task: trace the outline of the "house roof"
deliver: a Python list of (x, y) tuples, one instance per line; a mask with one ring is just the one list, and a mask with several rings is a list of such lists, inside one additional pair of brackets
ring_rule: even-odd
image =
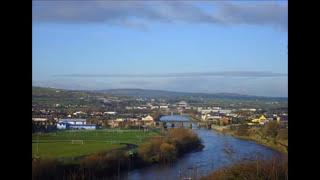
[(49, 119), (45, 118), (32, 118), (33, 121), (47, 121)]
[(265, 119), (267, 118), (263, 115), (260, 116), (262, 117), (258, 118), (261, 120), (261, 119)]
[(59, 122), (58, 124), (62, 124), (72, 126), (96, 126), (96, 124), (71, 124), (67, 121), (61, 121), (63, 122)]
[(84, 124), (86, 125), (82, 124), (70, 124), (70, 126), (81, 126), (85, 127), (85, 126), (89, 127), (92, 126), (96, 126), (96, 124)]
[(67, 121), (68, 122), (72, 121), (75, 122), (73, 121), (82, 122), (86, 122), (86, 119), (60, 119), (59, 123), (61, 121), (62, 122), (63, 121)]

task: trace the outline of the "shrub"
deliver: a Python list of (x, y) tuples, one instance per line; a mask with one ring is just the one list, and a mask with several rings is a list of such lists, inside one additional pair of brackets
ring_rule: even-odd
[[(138, 151), (138, 156), (142, 159), (144, 163), (152, 163), (158, 161), (158, 159), (157, 154), (158, 156), (160, 149), (159, 151), (160, 146), (158, 143), (160, 141), (150, 141), (152, 142), (147, 142), (140, 145)], [(156, 147), (158, 147), (159, 145), (159, 148)]]
[(93, 173), (95, 176), (99, 177), (103, 176), (107, 174), (108, 171), (109, 175), (118, 171), (116, 170), (120, 167), (118, 166), (125, 167), (126, 167), (130, 157), (126, 154), (123, 152), (119, 150), (114, 150), (107, 152), (103, 151), (89, 155), (82, 160), (80, 164), (81, 169), (84, 169), (85, 171)]
[(281, 127), (281, 125), (279, 123), (275, 122), (268, 122), (270, 123), (266, 123), (262, 130), (262, 134), (265, 136), (271, 137), (274, 138), (277, 136), (278, 131)]
[(174, 129), (170, 129), (171, 139), (176, 147), (179, 153), (183, 153), (197, 148), (201, 145), (201, 141), (200, 139), (195, 132), (188, 130), (184, 128), (176, 128)]
[(277, 134), (277, 138), (279, 139), (286, 140), (288, 139), (288, 129), (280, 129)]
[(232, 131), (236, 131), (236, 126), (232, 125), (230, 127), (231, 132)]
[(176, 149), (173, 145), (166, 143), (162, 143), (160, 147), (160, 160), (162, 160), (164, 162), (171, 162), (171, 160), (175, 160), (177, 155)]
[(236, 135), (241, 136), (247, 136), (248, 134), (248, 127), (247, 126), (242, 124), (243, 125), (240, 125), (238, 126), (236, 131)]
[(32, 161), (32, 179), (36, 180), (37, 179), (59, 179), (58, 176), (61, 173), (58, 161), (54, 158), (47, 158), (45, 159), (41, 159)]
[(258, 159), (254, 161), (248, 161), (242, 162), (240, 161), (236, 163), (232, 166), (227, 168), (221, 169), (212, 173), (208, 176), (200, 178), (202, 179), (200, 180), (229, 180), (246, 179), (250, 180), (261, 179), (288, 179), (288, 162), (286, 157), (284, 160), (277, 157), (275, 157), (268, 160)]
[(169, 133), (170, 133), (169, 137), (161, 139), (152, 140), (151, 142), (147, 142), (140, 145), (138, 151), (138, 155), (142, 160), (144, 163), (163, 162), (167, 162), (173, 160), (175, 160), (177, 156), (191, 150), (193, 150), (197, 148), (201, 145), (201, 141), (198, 137), (196, 133), (193, 132), (183, 128), (177, 128), (173, 129), (170, 129)]

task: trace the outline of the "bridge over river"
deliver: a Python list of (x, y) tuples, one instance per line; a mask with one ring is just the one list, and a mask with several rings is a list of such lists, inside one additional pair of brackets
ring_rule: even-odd
[(159, 124), (159, 126), (167, 127), (167, 124), (172, 127), (185, 127), (185, 124), (188, 128), (189, 126), (191, 129), (193, 124), (198, 127), (206, 127), (211, 128), (212, 122), (202, 121), (200, 121), (190, 120), (190, 118), (186, 116), (178, 115), (169, 115), (165, 116), (162, 116), (158, 122)]

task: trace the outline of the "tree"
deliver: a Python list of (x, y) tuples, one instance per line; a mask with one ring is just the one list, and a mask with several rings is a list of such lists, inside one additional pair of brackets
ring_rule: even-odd
[(165, 162), (170, 162), (170, 161), (175, 159), (177, 154), (176, 148), (172, 145), (167, 143), (162, 143), (160, 147), (160, 159), (164, 161)]
[(281, 126), (280, 124), (274, 121), (272, 122), (266, 123), (262, 130), (262, 134), (265, 136), (268, 136), (274, 138), (276, 137), (279, 130), (280, 130)]
[(240, 125), (237, 127), (236, 134), (236, 135), (240, 136), (244, 136), (248, 135), (248, 130), (247, 125)]
[(220, 120), (217, 120), (217, 125), (220, 125)]

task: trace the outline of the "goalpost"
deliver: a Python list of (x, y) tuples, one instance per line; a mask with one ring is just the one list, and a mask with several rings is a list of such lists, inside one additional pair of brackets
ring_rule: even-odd
[(72, 144), (83, 144), (83, 140), (72, 140)]

